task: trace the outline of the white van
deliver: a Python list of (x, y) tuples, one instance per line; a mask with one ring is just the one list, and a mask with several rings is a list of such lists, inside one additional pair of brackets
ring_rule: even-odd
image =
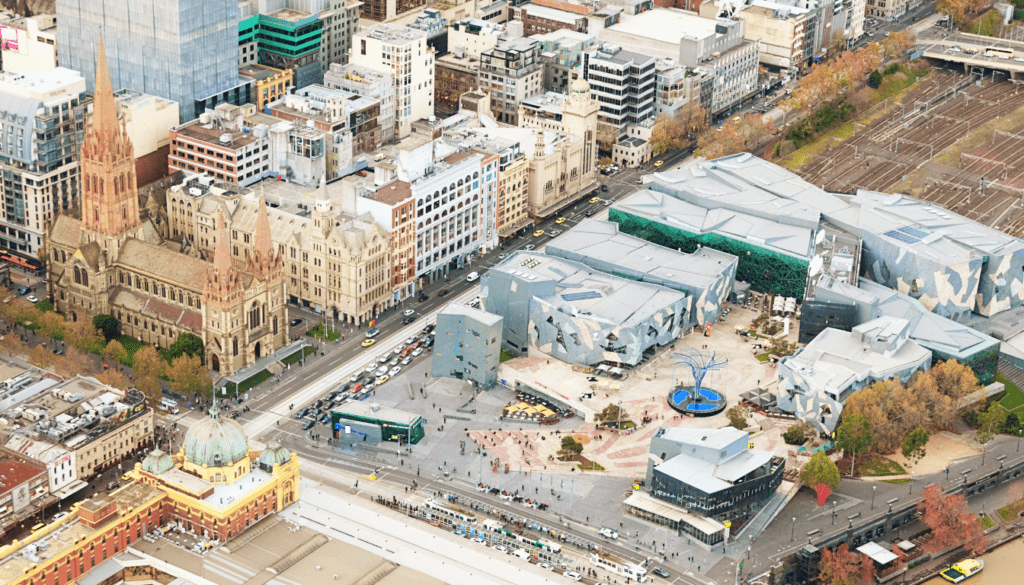
[(175, 400), (164, 397), (166, 398), (161, 398), (160, 405), (161, 410), (169, 411), (172, 414), (179, 414), (179, 408)]
[(512, 553), (521, 559), (529, 561), (532, 555), (526, 551), (521, 549), (517, 549)]
[(480, 275), (476, 272), (471, 272), (467, 277), (467, 282), (472, 282), (478, 279)]

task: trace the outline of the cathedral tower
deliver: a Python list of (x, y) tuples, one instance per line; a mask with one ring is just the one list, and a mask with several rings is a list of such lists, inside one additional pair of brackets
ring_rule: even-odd
[(86, 133), (81, 153), (81, 209), (83, 230), (102, 236), (118, 239), (141, 224), (136, 181), (134, 150), (125, 128), (118, 120), (117, 111), (109, 76), (103, 42), (101, 37), (98, 50), (93, 117), (93, 121)]
[(263, 189), (261, 183), (254, 244), (252, 250), (246, 252), (246, 272), (264, 281), (276, 281), (283, 277), (283, 259), (280, 253), (275, 254), (270, 229), (269, 214)]

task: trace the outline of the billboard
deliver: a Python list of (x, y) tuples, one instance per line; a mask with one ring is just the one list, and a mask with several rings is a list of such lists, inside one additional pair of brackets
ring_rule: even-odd
[(18, 30), (11, 27), (0, 25), (0, 49), (18, 50)]

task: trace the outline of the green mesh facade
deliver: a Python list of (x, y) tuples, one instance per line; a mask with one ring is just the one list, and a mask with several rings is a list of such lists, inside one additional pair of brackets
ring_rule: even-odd
[(961, 358), (938, 351), (932, 349), (932, 364), (938, 362), (952, 359), (971, 368), (977, 377), (980, 384), (986, 386), (996, 381), (996, 372), (1000, 354), (998, 342), (967, 357)]
[(618, 223), (621, 232), (670, 248), (689, 253), (696, 251), (699, 245), (704, 246), (735, 255), (739, 259), (736, 280), (747, 282), (755, 291), (777, 294), (802, 300), (807, 276), (808, 262), (713, 233), (698, 235), (613, 208), (609, 208), (609, 220)]

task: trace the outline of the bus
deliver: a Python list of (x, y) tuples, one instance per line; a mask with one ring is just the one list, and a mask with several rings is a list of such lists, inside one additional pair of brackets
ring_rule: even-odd
[(455, 506), (450, 506), (435, 502), (432, 498), (426, 501), (425, 506), (431, 511), (432, 515), (447, 519), (449, 523), (458, 524), (474, 524), (478, 521), (475, 515)]
[(631, 563), (607, 553), (593, 553), (590, 558), (591, 563), (601, 568), (614, 573), (634, 580), (639, 583), (645, 582), (647, 578), (647, 573), (646, 569), (637, 564)]
[(179, 414), (179, 408), (176, 401), (165, 397), (160, 399), (160, 408), (173, 414)]
[(993, 47), (989, 47), (984, 50), (983, 55), (987, 57), (994, 57), (1002, 59), (1009, 59), (1013, 58), (1013, 51), (1009, 49), (1003, 48)]

